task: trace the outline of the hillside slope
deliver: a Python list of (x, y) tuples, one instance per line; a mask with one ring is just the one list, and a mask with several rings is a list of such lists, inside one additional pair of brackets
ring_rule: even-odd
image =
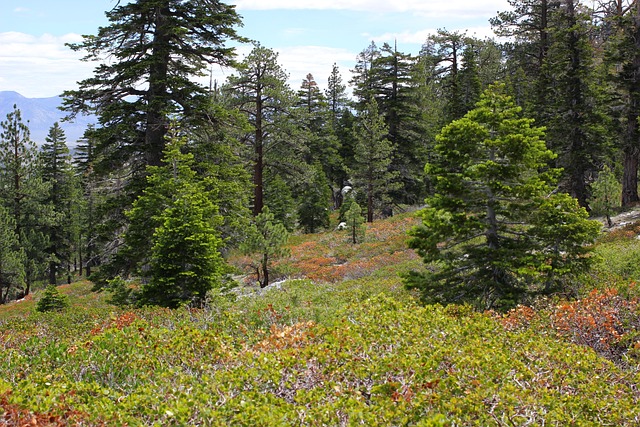
[[(103, 306), (102, 297), (84, 307), (77, 303), (91, 297), (80, 290), (89, 283), (77, 285), (74, 307), (65, 313), (14, 315), (0, 322), (0, 399), (5, 425), (198, 425), (279, 426), (418, 425), (422, 426), (583, 425), (637, 425), (640, 417), (637, 368), (611, 362), (589, 347), (572, 344), (537, 312), (521, 310), (502, 316), (491, 313), (475, 313), (466, 307), (420, 306), (403, 288), (396, 271), (417, 267), (420, 262), (402, 245), (405, 231), (415, 219), (402, 216), (370, 225), (367, 242), (355, 246), (348, 243), (344, 231), (293, 237), (291, 257), (277, 265), (281, 276), (290, 278), (276, 288), (261, 293), (249, 284), (241, 297), (213, 293), (205, 309), (149, 309), (125, 311)], [(247, 261), (237, 257), (234, 261), (241, 267)]]

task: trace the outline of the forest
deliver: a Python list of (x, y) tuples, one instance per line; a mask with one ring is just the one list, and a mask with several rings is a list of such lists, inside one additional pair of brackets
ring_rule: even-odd
[[(293, 89), (275, 51), (242, 35), (242, 18), (233, 7), (216, 0), (135, 0), (106, 11), (109, 24), (68, 47), (96, 64), (94, 74), (63, 94), (67, 119), (90, 113), (99, 120), (73, 145), (57, 122), (52, 124), (44, 145), (36, 146), (17, 106), (0, 123), (0, 371), (0, 424), (12, 426), (121, 425), (336, 425), (503, 426), (528, 425), (639, 425), (640, 271), (638, 170), (640, 157), (640, 2), (633, 0), (508, 0), (511, 7), (490, 19), (495, 37), (481, 40), (465, 32), (442, 29), (427, 37), (418, 55), (403, 53), (397, 44), (365, 45), (349, 71), (334, 65), (329, 76), (308, 76)], [(208, 76), (212, 65), (230, 68), (226, 81), (201, 85), (194, 77)], [(251, 45), (251, 53), (240, 59), (232, 46)]]
[[(43, 147), (35, 146), (17, 108), (1, 123), (0, 155), (2, 203), (0, 301), (6, 302), (29, 295), (34, 286), (67, 282), (72, 275), (92, 277), (97, 290), (115, 288), (130, 293), (129, 303), (175, 307), (184, 303), (200, 305), (210, 289), (229, 285), (230, 268), (224, 257), (235, 250), (256, 254), (255, 279), (263, 287), (269, 286), (269, 265), (290, 233), (332, 230), (331, 213), (338, 212), (338, 224), (352, 226), (354, 244), (361, 217), (368, 223), (424, 204), (423, 225), (414, 230), (409, 244), (420, 253), (431, 272), (410, 273), (405, 280), (431, 302), (471, 302), (483, 308), (509, 308), (542, 294), (566, 292), (572, 277), (589, 268), (588, 248), (598, 232), (587, 214), (607, 217), (640, 201), (638, 189), (640, 66), (640, 6), (637, 2), (601, 1), (591, 7), (579, 1), (510, 0), (511, 10), (500, 12), (490, 21), (496, 37), (482, 40), (461, 31), (439, 30), (426, 39), (418, 55), (405, 54), (395, 45), (370, 43), (356, 58), (348, 82), (335, 63), (323, 92), (311, 73), (293, 90), (275, 52), (237, 32), (243, 20), (233, 7), (219, 2), (133, 2), (106, 12), (110, 24), (69, 48), (86, 54), (84, 60), (97, 62), (94, 75), (63, 94), (69, 120), (79, 114), (96, 114), (99, 124), (88, 129), (71, 156), (60, 125), (53, 124)], [(192, 77), (204, 74), (213, 63), (234, 70), (224, 82), (201, 86)], [(229, 43), (252, 43), (254, 49), (244, 58), (237, 58)], [(108, 64), (98, 60), (106, 55), (113, 59)]]

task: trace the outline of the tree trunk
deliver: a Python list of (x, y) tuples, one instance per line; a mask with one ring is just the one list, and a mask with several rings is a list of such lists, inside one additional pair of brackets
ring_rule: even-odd
[(624, 150), (623, 167), (622, 194), (622, 207), (628, 207), (640, 201), (637, 188), (638, 186), (638, 179), (637, 175), (638, 171), (638, 153), (636, 147), (628, 147)]
[(635, 45), (635, 51), (632, 63), (632, 67), (633, 71), (631, 81), (628, 82), (629, 86), (629, 105), (627, 113), (627, 126), (625, 146), (623, 152), (622, 207), (628, 207), (640, 201), (638, 193), (638, 172), (639, 138), (638, 123), (640, 104), (640, 2), (637, 1), (634, 19), (633, 38)]
[(262, 211), (264, 204), (264, 189), (263, 182), (264, 160), (263, 134), (262, 123), (262, 111), (263, 107), (262, 102), (262, 94), (259, 87), (256, 94), (256, 109), (254, 150), (255, 154), (253, 182), (254, 186), (254, 203), (253, 212), (254, 216), (259, 215)]
[(152, 55), (156, 58), (149, 72), (149, 86), (147, 94), (147, 120), (145, 134), (145, 144), (144, 149), (147, 165), (160, 166), (162, 162), (163, 151), (165, 146), (165, 136), (167, 129), (167, 124), (165, 115), (167, 110), (167, 88), (168, 66), (170, 59), (167, 47), (169, 43), (170, 37), (168, 33), (167, 17), (171, 11), (165, 7), (157, 7), (156, 12), (156, 23), (153, 38), (153, 46)]
[(262, 262), (263, 278), (262, 282), (260, 284), (262, 289), (269, 285), (269, 281), (268, 260), (268, 256), (264, 253)]
[(49, 264), (49, 284), (56, 285), (57, 271), (57, 265), (55, 261), (51, 261)]

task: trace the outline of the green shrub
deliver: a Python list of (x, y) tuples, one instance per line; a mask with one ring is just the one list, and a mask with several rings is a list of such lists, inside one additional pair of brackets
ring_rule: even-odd
[(66, 296), (60, 293), (55, 285), (48, 285), (45, 289), (42, 298), (38, 302), (36, 306), (36, 311), (40, 312), (61, 311), (65, 309), (69, 305), (68, 300)]

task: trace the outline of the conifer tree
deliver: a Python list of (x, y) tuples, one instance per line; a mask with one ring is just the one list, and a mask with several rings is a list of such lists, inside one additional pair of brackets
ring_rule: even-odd
[(349, 205), (349, 209), (345, 212), (345, 221), (347, 225), (346, 229), (350, 235), (350, 239), (353, 244), (356, 244), (363, 241), (365, 236), (366, 228), (364, 225), (364, 219), (362, 215), (362, 210), (359, 204), (354, 200), (352, 200)]
[(311, 171), (311, 176), (304, 184), (299, 198), (298, 213), (299, 222), (304, 231), (308, 233), (314, 233), (321, 229), (325, 229), (329, 227), (329, 210), (331, 198), (331, 188), (324, 172), (320, 164), (315, 164)]
[(192, 155), (180, 153), (180, 148), (185, 141), (174, 136), (165, 151), (165, 166), (149, 168), (148, 188), (135, 202), (128, 214), (131, 225), (125, 237), (125, 249), (118, 254), (125, 257), (131, 265), (131, 270), (149, 279), (143, 286), (137, 298), (140, 304), (146, 304), (176, 307), (183, 303), (201, 304), (205, 299), (207, 291), (221, 283), (223, 261), (219, 251), (222, 245), (219, 228), (223, 223), (217, 207), (213, 202), (211, 189), (216, 184), (196, 177)]
[(615, 94), (613, 103), (616, 120), (619, 139), (619, 148), (622, 153), (622, 164), (623, 168), (622, 183), (622, 207), (628, 207), (640, 201), (640, 196), (638, 192), (638, 171), (640, 167), (640, 31), (640, 1), (624, 2), (619, 0), (608, 2), (606, 9), (610, 12), (605, 16), (605, 24), (610, 25), (611, 36), (606, 40), (605, 47), (606, 53), (605, 57)]
[(334, 63), (327, 82), (327, 88), (325, 91), (325, 96), (327, 100), (331, 114), (331, 123), (334, 129), (336, 129), (343, 112), (346, 109), (348, 101), (348, 97), (346, 93), (346, 85), (342, 83), (342, 78), (338, 66)]
[(77, 248), (81, 276), (85, 273), (88, 278), (92, 273), (92, 267), (99, 265), (98, 246), (99, 235), (98, 230), (98, 210), (100, 203), (99, 190), (94, 165), (96, 161), (95, 142), (93, 135), (93, 127), (91, 126), (85, 132), (82, 139), (78, 141), (74, 152), (73, 161), (76, 177), (80, 187), (81, 196), (76, 204), (79, 220), (79, 226)]
[(604, 215), (606, 219), (608, 227), (611, 228), (613, 224), (611, 217), (620, 206), (621, 194), (621, 186), (615, 175), (609, 166), (605, 165), (592, 185), (592, 196), (589, 202), (592, 214), (597, 215)]
[(476, 108), (444, 128), (438, 136), (433, 160), (424, 168), (434, 183), (435, 193), (426, 200), (427, 208), (421, 211), (422, 225), (412, 230), (410, 244), (431, 268), (425, 273), (411, 273), (406, 278), (409, 287), (420, 289), (424, 300), (434, 302), (471, 302), (482, 308), (509, 308), (535, 294), (557, 292), (567, 278), (583, 272), (589, 262), (584, 244), (593, 241), (599, 232), (598, 222), (587, 220), (587, 212), (578, 206), (576, 201), (565, 194), (552, 192), (558, 170), (541, 171), (554, 156), (543, 141), (543, 129), (534, 127), (531, 120), (520, 116), (521, 109), (504, 93), (505, 86), (492, 86), (484, 93)]
[(280, 223), (285, 227), (287, 231), (291, 232), (296, 229), (298, 224), (297, 205), (290, 187), (284, 179), (279, 175), (272, 176), (269, 172), (265, 178), (264, 191), (264, 196), (265, 206), (269, 207), (270, 212), (274, 216), (274, 220)]
[(219, 251), (222, 245), (218, 229), (222, 223), (222, 218), (218, 215), (217, 208), (209, 198), (207, 192), (192, 183), (182, 183), (180, 191), (175, 197), (171, 205), (162, 212), (158, 219), (161, 224), (154, 232), (150, 264), (150, 281), (142, 287), (140, 302), (144, 304), (154, 304), (171, 307), (176, 307), (182, 303), (188, 302), (200, 307), (205, 300), (206, 294), (210, 289), (220, 286), (223, 272), (223, 261)]
[(50, 283), (45, 289), (42, 297), (38, 301), (36, 305), (36, 312), (42, 312), (61, 311), (66, 308), (69, 304), (68, 299), (65, 295), (61, 294), (56, 286)]
[(277, 53), (258, 44), (242, 62), (237, 65), (237, 75), (230, 76), (224, 88), (225, 98), (229, 106), (245, 114), (254, 131), (246, 134), (242, 137), (248, 149), (246, 155), (254, 174), (252, 181), (254, 190), (253, 205), (253, 216), (259, 215), (265, 203), (264, 190), (267, 165), (277, 169), (289, 169), (294, 168), (300, 152), (296, 138), (292, 137), (289, 118), (289, 109), (295, 102), (295, 98), (287, 84), (287, 75), (277, 61)]
[(65, 109), (73, 115), (85, 112), (97, 112), (100, 125), (96, 130), (99, 151), (105, 154), (104, 160), (115, 166), (122, 166), (127, 162), (135, 162), (134, 171), (143, 172), (146, 165), (160, 166), (165, 144), (165, 136), (171, 119), (193, 120), (204, 111), (208, 99), (205, 87), (195, 82), (193, 77), (200, 75), (212, 64), (230, 65), (235, 49), (224, 45), (228, 40), (243, 41), (234, 28), (242, 22), (234, 7), (217, 0), (160, 0), (152, 2), (137, 0), (117, 5), (105, 14), (110, 24), (99, 28), (97, 35), (84, 36), (83, 42), (68, 45), (74, 50), (87, 52), (84, 61), (101, 61), (94, 71), (94, 76), (79, 82), (79, 89), (65, 92)]
[(249, 230), (246, 241), (240, 246), (244, 254), (256, 256), (255, 266), (257, 281), (262, 289), (270, 284), (270, 275), (271, 265), (274, 260), (285, 255), (290, 251), (284, 246), (288, 242), (289, 234), (286, 229), (281, 223), (277, 222), (267, 206), (265, 206), (262, 212), (256, 216)]
[(589, 179), (597, 174), (599, 166), (608, 156), (608, 119), (602, 112), (602, 108), (599, 104), (598, 86), (591, 36), (590, 15), (582, 11), (578, 0), (561, 0), (562, 6), (551, 14), (552, 25), (549, 30), (550, 44), (544, 63), (545, 72), (553, 76), (554, 83), (546, 92), (547, 103), (552, 107), (553, 113), (547, 120), (547, 146), (559, 155), (555, 165), (564, 169), (560, 182), (561, 189), (577, 199), (581, 206), (588, 208), (588, 200), (590, 196)]
[(355, 163), (353, 172), (356, 183), (356, 188), (361, 189), (362, 193), (366, 195), (367, 211), (367, 222), (373, 222), (374, 212), (376, 205), (381, 206), (389, 203), (389, 193), (393, 190), (398, 188), (398, 183), (393, 181), (397, 175), (388, 169), (395, 151), (391, 143), (386, 137), (388, 133), (383, 117), (378, 112), (376, 100), (371, 97), (364, 110), (359, 115), (354, 128), (354, 137), (356, 142), (354, 150), (354, 157)]
[(57, 285), (56, 279), (61, 266), (66, 265), (69, 269), (72, 253), (72, 221), (73, 205), (75, 201), (75, 181), (71, 161), (71, 157), (66, 142), (66, 137), (64, 132), (57, 122), (50, 128), (45, 144), (41, 148), (41, 157), (43, 165), (43, 178), (50, 186), (50, 194), (44, 201), (53, 209), (54, 220), (52, 224), (46, 228), (49, 244), (47, 251), (49, 255), (49, 284)]
[(30, 130), (22, 121), (20, 110), (14, 104), (14, 110), (7, 115), (6, 120), (0, 123), (0, 200), (12, 219), (19, 242), (25, 253), (24, 260), (25, 285), (24, 294), (28, 295), (34, 282), (42, 278), (45, 269), (47, 254), (45, 249), (48, 245), (47, 237), (42, 231), (43, 227), (51, 224), (52, 219), (51, 210), (45, 205), (44, 200), (48, 195), (49, 187), (42, 179), (42, 170), (38, 155), (37, 147), (30, 137)]
[(0, 205), (0, 304), (4, 304), (18, 296), (23, 295), (23, 291), (25, 276), (25, 254), (19, 243), (19, 239), (15, 230), (15, 221), (4, 207)]

